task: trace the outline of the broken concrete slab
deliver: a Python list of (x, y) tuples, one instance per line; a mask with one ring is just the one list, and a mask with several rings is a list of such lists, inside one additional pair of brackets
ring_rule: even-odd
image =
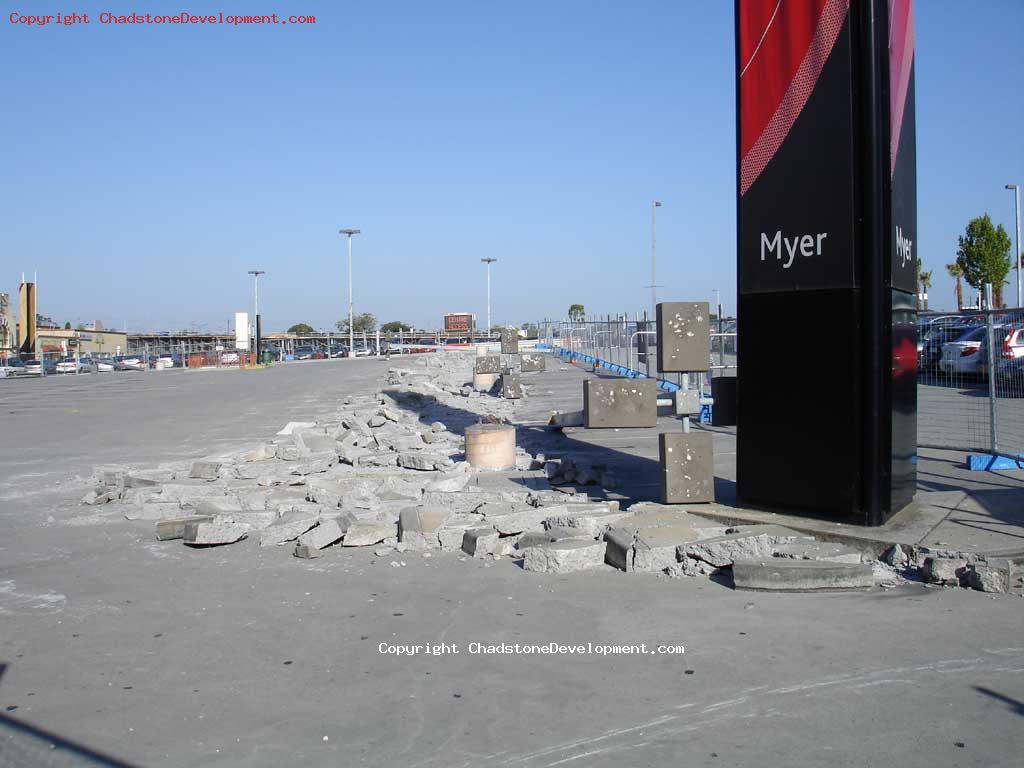
[(284, 465), (275, 459), (269, 459), (234, 465), (234, 472), (237, 478), (250, 480), (272, 475), (281, 471)]
[(244, 523), (224, 522), (214, 520), (207, 522), (190, 521), (184, 525), (183, 540), (186, 545), (198, 547), (225, 545), (235, 543), (245, 538), (248, 534), (250, 527)]
[(278, 545), (295, 540), (315, 526), (320, 522), (319, 516), (315, 514), (311, 515), (303, 512), (287, 512), (271, 525), (259, 532), (259, 546), (265, 546)]
[(441, 476), (426, 483), (423, 488), (424, 492), (431, 493), (454, 493), (463, 490), (469, 483), (471, 479), (471, 475), (466, 464), (466, 469), (462, 469), (456, 468), (447, 472), (442, 473)]
[(663, 433), (659, 435), (659, 449), (661, 477), (661, 501), (666, 504), (709, 503), (714, 501), (713, 436), (710, 432), (694, 431), (687, 433)]
[(126, 488), (135, 488), (152, 487), (175, 480), (176, 474), (173, 470), (167, 469), (144, 469), (142, 470), (134, 470), (125, 475), (124, 483)]
[(171, 518), (161, 520), (156, 523), (156, 531), (157, 539), (162, 541), (167, 540), (181, 539), (184, 538), (186, 526), (191, 523), (196, 524), (206, 522), (210, 522), (215, 518), (208, 516), (189, 515), (191, 516)]
[(177, 484), (163, 484), (159, 490), (159, 494), (151, 497), (152, 500), (166, 502), (166, 501), (191, 502), (201, 498), (216, 496), (223, 496), (228, 492), (224, 486), (203, 483), (199, 485)]
[(245, 463), (261, 461), (272, 459), (276, 457), (276, 446), (273, 444), (263, 444), (257, 448), (239, 455), (237, 459), (236, 463)]
[(843, 544), (837, 543), (813, 541), (800, 541), (792, 543), (777, 545), (773, 548), (772, 556), (796, 559), (849, 563), (860, 563), (863, 559), (861, 552)]
[(922, 576), (926, 582), (936, 584), (952, 586), (958, 586), (961, 581), (961, 577), (965, 575), (968, 563), (966, 559), (929, 556), (925, 558), (921, 570)]
[(315, 422), (288, 422), (280, 431), (276, 433), (279, 436), (288, 436), (292, 434), (295, 429), (311, 429), (317, 426)]
[(604, 564), (606, 543), (600, 541), (577, 539), (564, 539), (556, 541), (538, 544), (524, 549), (523, 569), (530, 572), (549, 573), (569, 573), (598, 568)]
[(660, 572), (678, 562), (678, 548), (696, 540), (700, 535), (694, 528), (683, 525), (673, 525), (639, 529), (635, 535), (632, 570), (637, 571)]
[(422, 471), (435, 471), (453, 464), (451, 460), (446, 457), (422, 452), (407, 452), (398, 455), (398, 465), (404, 468)]
[(1004, 593), (1009, 591), (1012, 580), (1012, 562), (1008, 559), (991, 559), (983, 563), (977, 562), (967, 565), (963, 580), (967, 586), (975, 590), (990, 593)]
[(769, 557), (752, 559), (737, 559), (732, 566), (733, 583), (736, 589), (750, 590), (803, 592), (810, 591), (864, 590), (873, 587), (873, 570), (870, 563), (841, 563)]
[(657, 383), (653, 380), (608, 379), (604, 380), (591, 379), (584, 381), (584, 426), (589, 429), (594, 428), (642, 428), (655, 427), (657, 423)]
[(498, 544), (500, 534), (491, 526), (481, 526), (474, 528), (469, 528), (464, 531), (462, 549), (465, 553), (475, 557), (482, 557), (493, 553)]
[(297, 546), (319, 550), (329, 546), (341, 540), (346, 533), (335, 519), (321, 519), (317, 525), (298, 536)]
[(537, 507), (524, 503), (489, 502), (482, 505), (475, 511), (502, 535), (513, 535), (529, 531), (543, 531), (545, 527), (544, 522), (548, 517), (555, 516), (567, 512), (567, 507)]
[(193, 479), (200, 479), (209, 481), (213, 481), (219, 478), (222, 462), (201, 460), (193, 462), (188, 476)]
[(137, 520), (154, 521), (178, 518), (183, 516), (180, 503), (176, 502), (157, 503), (151, 502), (142, 502), (135, 504), (126, 505), (124, 516), (126, 520)]
[(470, 528), (480, 527), (482, 523), (481, 517), (475, 514), (460, 512), (452, 512), (437, 530), (438, 541), (442, 551), (449, 552), (461, 550), (465, 531)]
[(395, 523), (378, 521), (360, 520), (350, 525), (342, 542), (344, 547), (365, 546), (372, 546), (397, 535), (397, 527)]
[(398, 526), (398, 537), (400, 542), (415, 550), (432, 549), (441, 547), (437, 532), (452, 514), (448, 509), (418, 507), (407, 507), (400, 512)]
[(577, 529), (581, 534), (592, 536), (602, 535), (609, 527), (632, 516), (629, 512), (619, 510), (617, 502), (613, 502), (606, 504), (590, 504), (566, 506), (565, 511), (546, 517), (543, 522), (545, 528), (550, 529), (560, 527)]
[(803, 541), (813, 541), (814, 538), (780, 526), (764, 525), (746, 527), (735, 533), (701, 540), (680, 547), (678, 554), (680, 559), (685, 556), (701, 560), (717, 567), (724, 567), (739, 559), (750, 559), (771, 557), (774, 548), (779, 545)]

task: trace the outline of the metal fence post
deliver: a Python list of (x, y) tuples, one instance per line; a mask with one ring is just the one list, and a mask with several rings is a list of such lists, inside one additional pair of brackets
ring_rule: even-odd
[(988, 355), (987, 364), (987, 370), (989, 397), (990, 436), (990, 451), (993, 456), (998, 454), (997, 412), (995, 369), (995, 358), (996, 352), (994, 342), (995, 337), (993, 319), (992, 285), (987, 282), (984, 286), (986, 306), (986, 324)]

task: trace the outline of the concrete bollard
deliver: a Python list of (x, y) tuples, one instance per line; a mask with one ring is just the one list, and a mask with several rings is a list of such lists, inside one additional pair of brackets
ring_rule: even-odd
[(466, 459), (471, 466), (484, 469), (510, 469), (515, 466), (516, 458), (515, 428), (511, 425), (493, 424), (477, 424), (465, 428), (465, 449)]

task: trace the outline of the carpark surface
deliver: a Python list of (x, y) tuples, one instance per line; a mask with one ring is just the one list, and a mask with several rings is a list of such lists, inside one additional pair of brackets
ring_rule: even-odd
[[(153, 538), (151, 523), (125, 521), (114, 510), (78, 504), (94, 466), (109, 463), (154, 464), (267, 440), (285, 423), (329, 412), (340, 396), (375, 389), (389, 362), (359, 359), (273, 366), (267, 370), (164, 371), (117, 377), (91, 376), (7, 382), (0, 388), (0, 514), (5, 532), (0, 550), (0, 703), (6, 714), (138, 765), (194, 766), (331, 765), (480, 765), (487, 766), (632, 765), (942, 765), (1017, 766), (1024, 747), (1024, 647), (1021, 597), (910, 585), (849, 595), (739, 593), (713, 581), (601, 572), (561, 575), (524, 573), (510, 561), (490, 562), (437, 553), (429, 559), (407, 552), (400, 568), (368, 551), (326, 551), (320, 560), (298, 561), (287, 547), (258, 549), (252, 541), (213, 550), (195, 550)], [(550, 436), (524, 426), (524, 437), (613, 459), (625, 496), (653, 499), (652, 433), (636, 430)], [(685, 645), (682, 655), (484, 655), (468, 653), (471, 642)], [(549, 371), (529, 376), (520, 421), (536, 425), (549, 410), (577, 403), (583, 372), (549, 360)], [(947, 453), (932, 452), (921, 485), (963, 487)], [(379, 653), (379, 644), (458, 644), (461, 654), (400, 656)], [(722, 492), (728, 492), (731, 433), (716, 433), (716, 473)], [(1019, 480), (1002, 473), (977, 483), (1020, 495)], [(1002, 529), (1019, 538), (1019, 522)]]

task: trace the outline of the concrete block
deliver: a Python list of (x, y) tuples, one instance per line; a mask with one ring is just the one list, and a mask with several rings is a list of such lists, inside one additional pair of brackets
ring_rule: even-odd
[(474, 363), (474, 374), (500, 374), (502, 370), (500, 355), (488, 355), (481, 357), (476, 357)]
[(961, 576), (965, 576), (968, 562), (964, 559), (929, 556), (925, 558), (922, 568), (922, 576), (926, 582), (945, 585), (958, 586), (961, 580)]
[(502, 394), (505, 399), (521, 399), (523, 395), (523, 390), (519, 374), (503, 373), (501, 378), (502, 384)]
[(605, 542), (579, 539), (563, 539), (526, 548), (523, 563), (524, 570), (532, 572), (549, 573), (569, 573), (601, 567), (604, 563), (606, 546)]
[(621, 570), (629, 572), (633, 570), (633, 547), (635, 539), (635, 532), (631, 530), (612, 528), (605, 533), (604, 538), (606, 543), (605, 558), (606, 563)]
[(870, 589), (873, 585), (873, 570), (870, 563), (842, 563), (771, 557), (766, 558), (737, 560), (731, 565), (735, 589), (775, 591), (825, 591)]
[(143, 502), (127, 506), (127, 511), (123, 514), (126, 520), (138, 520), (153, 521), (180, 518), (188, 514), (183, 512), (180, 504), (176, 502), (162, 503)]
[(321, 549), (314, 546), (306, 545), (297, 542), (293, 555), (296, 557), (304, 559), (311, 559), (321, 557)]
[(700, 396), (698, 392), (694, 390), (679, 390), (674, 393), (674, 409), (676, 414), (680, 416), (693, 416), (700, 414)]
[(672, 525), (639, 529), (635, 536), (633, 559), (633, 571), (641, 571), (658, 572), (676, 564), (678, 560), (678, 548), (698, 539), (700, 534), (693, 528), (683, 525)]
[(584, 427), (589, 428), (612, 428), (653, 427), (657, 425), (657, 386), (654, 380), (607, 379), (603, 380), (592, 379), (584, 381)]
[(537, 372), (544, 371), (546, 367), (546, 356), (542, 353), (529, 353), (525, 352), (520, 355), (520, 362), (521, 372)]
[(184, 543), (191, 546), (212, 546), (232, 544), (246, 537), (250, 529), (248, 525), (241, 523), (209, 521), (192, 521), (185, 524), (183, 535)]
[(199, 485), (175, 484), (165, 484), (160, 487), (160, 494), (151, 500), (165, 502), (169, 501), (192, 502), (198, 499), (213, 496), (225, 496), (226, 488), (220, 485), (203, 484)]
[(401, 510), (398, 525), (398, 537), (400, 542), (407, 544), (410, 548), (419, 550), (426, 549), (434, 549), (439, 547), (438, 530), (452, 513), (448, 510), (438, 508), (416, 507), (408, 507)]
[(175, 479), (175, 474), (173, 470), (167, 469), (151, 469), (147, 470), (136, 470), (129, 473), (125, 476), (125, 487), (132, 488), (152, 487), (171, 481)]
[(167, 540), (182, 539), (185, 534), (185, 528), (190, 523), (196, 524), (213, 521), (213, 517), (207, 516), (194, 516), (181, 517), (161, 520), (156, 523), (156, 531), (157, 539), (162, 541)]
[(449, 493), (453, 493), (461, 491), (468, 485), (471, 478), (471, 472), (457, 468), (443, 473), (437, 480), (432, 480), (424, 485), (424, 492)]
[(298, 545), (314, 549), (322, 549), (340, 540), (346, 533), (335, 519), (321, 519), (318, 524), (298, 537)]
[(467, 529), (480, 527), (482, 522), (480, 515), (465, 513), (452, 513), (437, 530), (437, 537), (442, 551), (449, 552), (458, 551), (462, 549), (464, 534)]
[(664, 302), (658, 304), (656, 309), (657, 325), (657, 369), (661, 372), (701, 372), (710, 370), (710, 331), (709, 318), (710, 310), (708, 302)]
[(1004, 593), (1009, 591), (1012, 577), (1012, 562), (1007, 559), (990, 559), (984, 563), (978, 562), (968, 565), (966, 570), (965, 577), (966, 586), (979, 591), (991, 593)]
[(396, 525), (393, 523), (373, 521), (357, 521), (350, 526), (342, 543), (344, 547), (359, 546), (372, 546), (397, 535)]
[(690, 433), (676, 432), (659, 434), (659, 444), (661, 479), (661, 501), (666, 504), (709, 503), (714, 501), (713, 446), (713, 437), (712, 433), (695, 431)]
[(481, 557), (493, 553), (498, 544), (500, 535), (492, 526), (469, 528), (464, 531), (462, 549), (465, 553), (475, 557)]
[(516, 329), (503, 328), (501, 332), (501, 354), (518, 354), (519, 350), (519, 337)]
[(369, 453), (360, 456), (357, 462), (357, 466), (362, 467), (392, 467), (396, 465), (397, 461), (397, 456), (393, 453)]
[(210, 481), (218, 479), (221, 466), (221, 462), (211, 461), (194, 461), (191, 466), (189, 477), (195, 479), (200, 479)]

